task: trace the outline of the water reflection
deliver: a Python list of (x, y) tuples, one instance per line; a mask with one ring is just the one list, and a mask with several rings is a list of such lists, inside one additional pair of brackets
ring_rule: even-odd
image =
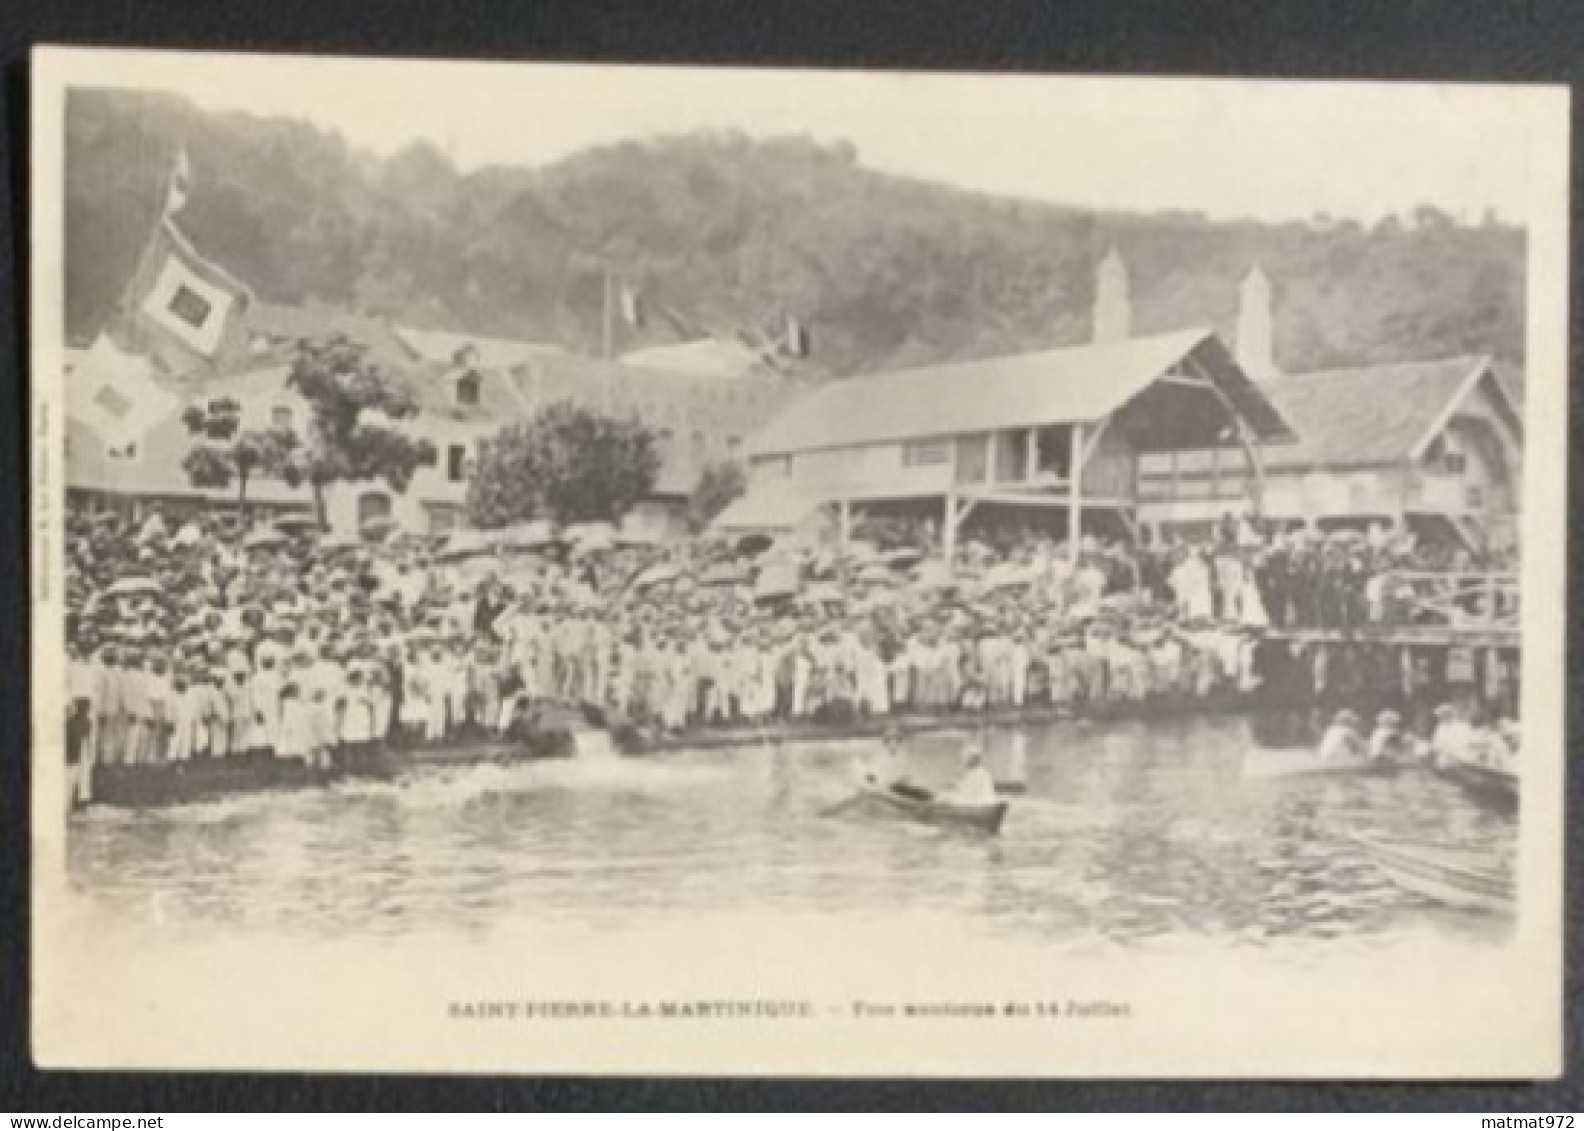
[[(1284, 940), (1372, 939), (1427, 925), (1475, 938), (1502, 938), (1504, 921), (1441, 909), (1397, 888), (1343, 839), (1350, 830), (1479, 847), (1510, 873), (1515, 823), (1475, 811), (1453, 787), (1427, 776), (1243, 782), (1238, 773), (1247, 732), (1236, 719), (1183, 724), (1060, 725), (986, 735), (992, 767), (1026, 766), (1026, 786), (998, 839), (924, 827), (820, 816), (849, 789), (851, 760), (867, 751), (861, 743), (781, 748), (767, 741), (743, 748), (635, 761), (610, 759), (418, 772), (403, 780), (141, 813), (97, 811), (74, 824), (68, 852), (72, 884), (95, 904), (133, 920), (179, 930), (181, 923), (331, 937), (447, 930), (480, 934), (524, 921), (634, 928), (661, 918), (808, 915), (863, 931), (918, 910), (947, 915), (969, 935), (1114, 946), (1281, 945)], [(917, 738), (910, 749), (917, 779), (945, 785), (956, 773), (962, 734)]]

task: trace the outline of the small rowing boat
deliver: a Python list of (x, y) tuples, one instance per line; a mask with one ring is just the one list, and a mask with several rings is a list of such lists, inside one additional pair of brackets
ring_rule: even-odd
[(834, 811), (859, 813), (880, 818), (909, 820), (938, 827), (953, 828), (994, 835), (999, 831), (1009, 807), (1005, 801), (974, 805), (956, 803), (932, 797), (916, 796), (888, 790), (863, 789)]
[(1488, 853), (1467, 849), (1389, 841), (1353, 834), (1346, 838), (1394, 883), (1404, 890), (1444, 905), (1489, 913), (1510, 912), (1515, 902), (1514, 884), (1509, 876), (1495, 869)]
[(1459, 762), (1437, 768), (1437, 773), (1443, 778), (1459, 786), (1468, 798), (1483, 808), (1495, 813), (1514, 814), (1519, 806), (1519, 778), (1515, 772), (1506, 768), (1469, 762)]

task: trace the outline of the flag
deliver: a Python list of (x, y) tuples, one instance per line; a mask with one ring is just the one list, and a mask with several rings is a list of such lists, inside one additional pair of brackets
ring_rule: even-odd
[(175, 164), (168, 181), (162, 219), (169, 220), (186, 205), (190, 191), (191, 169), (187, 154), (184, 148), (178, 154)]
[(620, 289), (620, 306), (621, 316), (628, 325), (636, 329), (644, 328), (646, 321), (645, 305), (639, 292), (633, 288), (624, 284)]
[(791, 356), (801, 358), (809, 357), (811, 342), (807, 327), (795, 316), (787, 315), (785, 321), (784, 344), (785, 351)]
[(122, 294), (119, 321), (113, 326), (119, 341), (152, 359), (156, 367), (172, 375), (188, 376), (219, 364), (229, 340), (227, 332), (238, 322), (234, 315), (251, 303), (250, 288), (222, 268), (206, 259), (179, 230), (175, 218), (188, 202), (193, 174), (185, 148), (177, 155), (167, 182), (163, 207), (133, 275)]
[(123, 310), (130, 322), (131, 341), (156, 358), (167, 371), (180, 374), (219, 360), (227, 340), (226, 331), (235, 321), (234, 314), (252, 298), (247, 287), (224, 269), (206, 259), (167, 218), (158, 224), (123, 299)]

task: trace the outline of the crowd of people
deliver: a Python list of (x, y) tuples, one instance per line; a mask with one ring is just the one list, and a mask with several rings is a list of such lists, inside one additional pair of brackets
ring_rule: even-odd
[(1418, 552), (1399, 538), (1294, 536), (1231, 520), (1198, 542), (1083, 538), (1077, 551), (1031, 531), (967, 539), (950, 571), (924, 548), (855, 543), (842, 552), (691, 539), (665, 544), (622, 543), (607, 527), (519, 546), (474, 535), (447, 541), (392, 535), (378, 541), (320, 534), (306, 518), (245, 526), (229, 514), (70, 510), (66, 528), (71, 757), (80, 762), (136, 764), (264, 752), (316, 762), (378, 744), (520, 737), (533, 727), (536, 706), (549, 700), (586, 705), (652, 733), (675, 734), (697, 727), (866, 716), (1198, 699), (1257, 687), (1256, 645), (1266, 624), (1386, 622), (1392, 610), (1381, 562), (1402, 563)]

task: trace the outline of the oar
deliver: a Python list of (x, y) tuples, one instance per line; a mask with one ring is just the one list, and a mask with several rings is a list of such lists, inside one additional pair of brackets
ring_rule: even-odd
[(852, 795), (818, 811), (817, 816), (823, 818), (839, 816), (853, 805), (860, 799), (858, 795)]

